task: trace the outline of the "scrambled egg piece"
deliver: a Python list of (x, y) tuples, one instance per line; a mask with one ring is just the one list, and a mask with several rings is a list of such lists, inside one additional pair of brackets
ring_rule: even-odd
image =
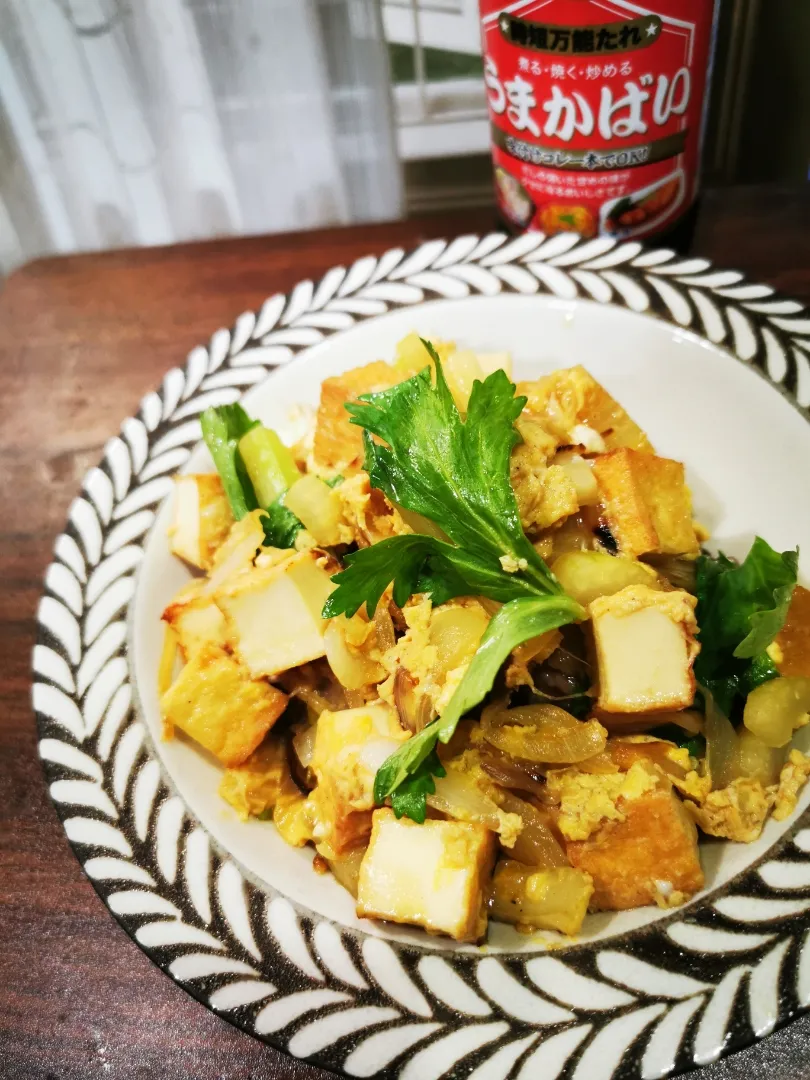
[(221, 779), (218, 794), (235, 809), (242, 820), (247, 820), (251, 816), (264, 816), (270, 814), (282, 838), (292, 846), (303, 846), (313, 837), (306, 809), (306, 798), (295, 783), (289, 771), (285, 741), (272, 733), (243, 764), (226, 770)]
[(792, 749), (786, 762), (781, 771), (774, 801), (773, 817), (779, 821), (783, 820), (795, 811), (798, 799), (798, 794), (810, 776), (810, 757), (796, 749)]
[(691, 895), (703, 886), (704, 879), (699, 857), (696, 828), (678, 796), (666, 785), (645, 790), (635, 798), (623, 803), (623, 820), (608, 821), (585, 841), (567, 842), (566, 851), (572, 865), (590, 874), (595, 885), (591, 903), (592, 910), (623, 910), (663, 901), (674, 903)]
[(584, 367), (579, 365), (566, 369), (560, 369), (539, 379), (518, 384), (517, 393), (528, 397), (526, 412), (543, 418), (547, 425), (563, 444), (582, 445), (583, 435), (577, 431), (577, 427), (586, 426), (601, 436), (605, 447), (609, 450), (624, 446), (648, 453), (653, 453), (653, 447), (644, 432), (630, 417), (624, 409)]
[(389, 537), (413, 532), (400, 513), (380, 490), (371, 488), (368, 472), (360, 471), (346, 479), (334, 489), (340, 501), (341, 515), (339, 530), (341, 543), (355, 543), (365, 547)]
[(495, 855), (495, 836), (481, 825), (455, 821), (430, 819), (419, 825), (407, 818), (397, 820), (392, 810), (385, 808), (374, 812), (371, 839), (360, 868), (357, 903), (357, 916), (379, 918), (423, 927), (429, 932), (445, 934), (459, 941), (477, 942), (485, 935), (487, 926), (486, 891)]
[(380, 764), (411, 735), (400, 727), (394, 710), (384, 703), (380, 702), (352, 709), (322, 712), (318, 719), (311, 767), (319, 782), (308, 799), (314, 839), (319, 853), (329, 860), (366, 841), (371, 828), (371, 811), (375, 804), (373, 791), (375, 775)]
[(396, 695), (396, 679), (399, 672), (405, 672), (415, 697), (428, 697), (432, 713), (441, 715), (461, 681), (487, 627), (489, 617), (482, 605), (473, 598), (459, 598), (433, 608), (429, 598), (424, 596), (410, 600), (402, 610), (409, 630), (383, 655), (381, 661), (389, 676), (378, 688), (381, 699), (394, 704)]
[(711, 789), (711, 780), (706, 771), (704, 763), (691, 757), (687, 749), (649, 735), (638, 734), (611, 738), (609, 748), (612, 758), (619, 767), (626, 770), (636, 761), (646, 759), (656, 764), (665, 772), (675, 788), (683, 795), (699, 803), (703, 801)]
[(527, 530), (544, 529), (577, 512), (579, 508), (576, 486), (561, 465), (549, 464), (549, 458), (554, 454), (559, 440), (547, 431), (540, 422), (524, 413), (515, 424), (524, 440), (513, 449), (510, 461), (510, 478), (518, 504), (523, 527)]
[(547, 774), (547, 784), (550, 795), (560, 799), (557, 820), (558, 829), (567, 840), (586, 840), (607, 821), (625, 821), (627, 804), (656, 788), (662, 779), (659, 771), (638, 760), (624, 773), (590, 774), (571, 768), (563, 770), (550, 770)]
[(775, 799), (775, 789), (771, 787), (766, 788), (760, 781), (744, 777), (735, 780), (725, 788), (710, 792), (700, 806), (690, 801), (684, 804), (686, 810), (704, 833), (743, 843), (748, 843), (758, 839)]
[(226, 766), (240, 765), (251, 755), (287, 707), (288, 697), (265, 680), (254, 680), (236, 658), (215, 645), (206, 645), (193, 656), (160, 700), (165, 732), (169, 736), (176, 726), (219, 759)]

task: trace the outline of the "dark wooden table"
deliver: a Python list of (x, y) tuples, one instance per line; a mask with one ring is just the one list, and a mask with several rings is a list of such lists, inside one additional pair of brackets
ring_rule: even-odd
[[(0, 1075), (8, 1080), (70, 1080), (87, 1077), (214, 1080), (327, 1075), (260, 1045), (205, 1009), (154, 968), (108, 914), (74, 859), (48, 798), (35, 751), (35, 733), (29, 700), (29, 663), (34, 634), (33, 617), (51, 546), (86, 470), (98, 460), (103, 444), (149, 389), (194, 346), (244, 310), (258, 307), (267, 295), (367, 253), (432, 237), (492, 229), (491, 213), (475, 211), (384, 225), (42, 260), (15, 272), (0, 295), (0, 806)], [(810, 191), (754, 188), (712, 192), (704, 199), (694, 248), (699, 252), (810, 302)], [(805, 1018), (756, 1047), (703, 1072), (704, 1080), (767, 1076), (772, 1080), (810, 1078), (810, 1019)]]

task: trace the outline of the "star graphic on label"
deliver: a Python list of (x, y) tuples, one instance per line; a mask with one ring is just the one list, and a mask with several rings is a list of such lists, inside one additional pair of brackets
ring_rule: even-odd
[(658, 32), (658, 27), (655, 23), (651, 23), (646, 29), (646, 33), (648, 37), (655, 37)]

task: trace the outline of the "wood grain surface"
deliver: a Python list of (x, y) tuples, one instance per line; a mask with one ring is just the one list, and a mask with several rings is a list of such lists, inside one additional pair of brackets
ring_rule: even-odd
[[(257, 308), (268, 295), (359, 256), (431, 237), (489, 230), (495, 225), (490, 212), (476, 211), (383, 225), (41, 260), (14, 273), (0, 294), (0, 814), (0, 1076), (12, 1080), (76, 1080), (87, 1077), (214, 1080), (264, 1080), (277, 1077), (314, 1078), (328, 1074), (289, 1059), (241, 1033), (190, 998), (152, 965), (109, 915), (75, 861), (47, 795), (35, 749), (29, 673), (36, 604), (53, 543), (86, 470), (98, 461), (103, 445), (169, 368), (182, 362), (190, 349), (245, 310)], [(810, 302), (810, 192), (750, 187), (710, 193), (704, 200), (693, 250)], [(703, 1080), (766, 1076), (771, 1080), (810, 1078), (810, 1021), (803, 1019), (755, 1047), (704, 1071)]]

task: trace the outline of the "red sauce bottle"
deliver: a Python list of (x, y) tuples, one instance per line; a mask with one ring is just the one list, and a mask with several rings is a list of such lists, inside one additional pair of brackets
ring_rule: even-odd
[(511, 231), (539, 230), (549, 235), (564, 231), (665, 242), (682, 250), (690, 244), (695, 215), (719, 0), (649, 0), (643, 5), (627, 0), (480, 0), (484, 71), (489, 103), (496, 196), (500, 216)]

